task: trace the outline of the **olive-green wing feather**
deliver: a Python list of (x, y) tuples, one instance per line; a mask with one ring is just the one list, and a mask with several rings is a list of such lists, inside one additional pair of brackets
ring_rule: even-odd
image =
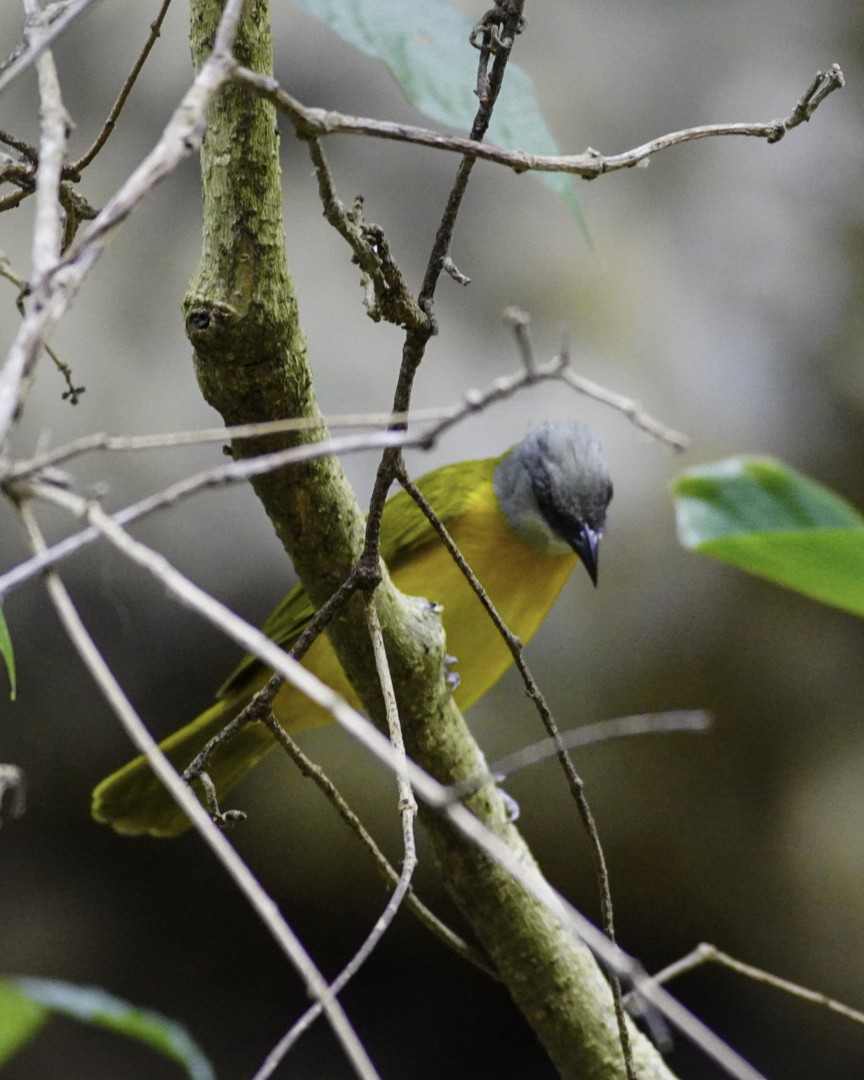
[[(489, 481), (500, 458), (462, 462), (437, 469), (416, 481), (416, 485), (445, 525), (460, 516), (468, 501), (480, 485)], [(388, 500), (383, 511), (380, 549), (383, 560), (391, 569), (397, 566), (417, 548), (436, 535), (429, 521), (407, 492), (400, 490)]]
[[(290, 649), (313, 617), (315, 610), (302, 585), (298, 583), (286, 596), (270, 614), (261, 629), (268, 637), (285, 650)], [(231, 696), (264, 667), (253, 654), (247, 654), (239, 663), (217, 692), (217, 699), (223, 699)]]

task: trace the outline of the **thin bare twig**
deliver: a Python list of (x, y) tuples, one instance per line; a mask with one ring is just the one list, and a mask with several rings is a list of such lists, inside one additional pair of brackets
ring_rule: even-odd
[[(191, 790), (180, 777), (150, 735), (87, 631), (64, 585), (55, 571), (49, 571), (46, 577), (46, 588), (70, 640), (139, 751), (145, 754), (153, 770), (185, 812), (302, 978), (310, 995), (319, 1001), (357, 1076), (366, 1080), (378, 1080), (378, 1075), (344, 1012), (302, 944), (285, 921), (274, 902), (266, 893), (219, 829), (210, 819)], [(27, 503), (21, 503), (20, 512), (34, 548), (45, 548), (44, 538)]]
[(404, 860), (412, 865), (416, 864), (416, 852), (413, 833), (413, 823), (417, 813), (417, 806), (406, 771), (406, 755), (395, 692), (386, 652), (379, 618), (372, 594), (367, 597), (366, 608), (367, 623), (372, 644), (377, 673), (384, 702), (390, 740), (395, 752), (397, 785), (399, 797), (399, 811), (403, 820)]
[[(75, 386), (73, 379), (73, 373), (70, 365), (63, 361), (52, 347), (45, 342), (42, 347), (63, 377), (67, 388), (62, 395), (62, 400), (69, 400), (73, 405), (77, 405), (86, 388), (82, 386)], [(29, 284), (12, 272), (7, 260), (0, 256), (0, 276), (9, 281), (20, 290), (15, 302), (22, 319), (26, 317), (25, 297), (30, 295), (30, 288)], [(0, 480), (6, 475), (0, 466)]]
[(465, 779), (448, 787), (453, 801), (461, 800), (477, 791), (489, 782), (497, 782), (556, 755), (561, 744), (567, 749), (597, 745), (612, 740), (637, 736), (684, 732), (700, 733), (710, 728), (711, 716), (702, 710), (664, 711), (658, 714), (641, 714), (596, 722), (560, 733), (559, 740), (548, 738), (522, 748), (490, 764), (487, 773)]
[[(281, 730), (272, 712), (272, 702), (286, 680), (281, 674), (274, 673), (263, 687), (254, 694), (250, 702), (214, 736), (209, 740), (184, 771), (184, 777), (190, 784), (199, 779), (204, 787), (211, 815), (220, 825), (229, 826), (246, 817), (245, 812), (235, 809), (221, 810), (215, 786), (207, 773), (209, 758), (218, 747), (231, 741), (246, 724), (258, 721)], [(348, 599), (364, 585), (362, 574), (354, 572), (316, 612), (287, 653), (295, 660), (299, 661), (332, 620), (343, 608)]]
[[(30, 167), (38, 162), (38, 149), (30, 143), (20, 139), (10, 132), (0, 129), (0, 141), (11, 148), (17, 151)], [(28, 169), (27, 175), (32, 177), (32, 170)], [(4, 155), (4, 160), (11, 162), (11, 160)]]
[(26, 198), (30, 195), (32, 190), (29, 186), (20, 189), (0, 198), (0, 213), (16, 208), (23, 203)]
[(556, 378), (564, 382), (576, 391), (625, 415), (636, 427), (680, 453), (689, 447), (688, 437), (645, 412), (640, 403), (584, 377), (573, 370), (570, 352), (569, 336), (564, 333), (559, 354), (546, 364), (538, 367), (535, 360), (529, 333), (530, 315), (514, 306), (508, 306), (503, 313), (503, 319), (510, 327), (516, 340), (525, 373), (525, 382), (529, 384), (549, 378)]
[[(305, 777), (311, 779), (369, 852), (385, 879), (393, 886), (398, 882), (399, 876), (360, 819), (322, 769), (305, 755), (299, 745), (282, 726), (270, 722), (271, 732)], [(500, 978), (488, 959), (467, 943), (445, 924), (419, 900), (413, 890), (409, 889), (406, 899), (406, 905), (424, 926), (460, 957), (472, 963), (487, 975), (496, 980)]]
[[(40, 102), (40, 164), (36, 177), (36, 211), (33, 231), (31, 284), (37, 286), (56, 261), (61, 249), (62, 233), (61, 211), (58, 195), (70, 119), (63, 105), (57, 72), (50, 50), (46, 50), (37, 59), (37, 68)], [(48, 30), (47, 20), (36, 0), (25, 0), (27, 15), (27, 37), (34, 42), (42, 41)]]
[(318, 182), (319, 193), (325, 217), (346, 241), (354, 253), (354, 260), (361, 269), (367, 290), (366, 305), (368, 315), (376, 322), (383, 319), (395, 325), (407, 328), (421, 326), (427, 322), (427, 316), (415, 301), (399, 268), (391, 255), (388, 242), (382, 228), (364, 220), (362, 198), (357, 198), (349, 211), (337, 196), (327, 160), (319, 139), (310, 135), (305, 138)]
[(161, 28), (172, 0), (163, 0), (162, 6), (150, 27), (150, 33), (99, 133), (90, 148), (76, 161), (66, 167), (65, 175), (73, 179), (78, 179), (82, 171), (88, 166), (101, 150), (114, 130), (117, 120), (152, 49), (160, 35)]
[[(246, 481), (251, 477), (291, 464), (338, 452), (343, 453), (355, 449), (393, 445), (411, 441), (405, 434), (389, 430), (385, 432), (307, 444), (227, 464), (201, 473), (179, 482), (112, 515), (116, 524), (124, 526), (140, 519), (160, 508), (172, 505), (191, 494), (213, 486)], [(0, 598), (13, 588), (95, 540), (98, 534), (91, 527), (66, 538), (39, 555), (33, 557), (0, 576)], [(16, 485), (8, 484), (14, 490)]]
[(700, 943), (692, 952), (657, 973), (654, 977), (658, 983), (664, 984), (707, 963), (716, 963), (738, 974), (830, 1010), (858, 1024), (864, 1025), (864, 1014), (820, 992), (815, 991), (738, 960), (709, 943)]
[(662, 423), (646, 413), (638, 402), (609, 390), (601, 385), (578, 374), (569, 367), (569, 363), (565, 362), (560, 374), (560, 379), (578, 392), (598, 402), (608, 405), (628, 417), (634, 425), (646, 433), (670, 446), (674, 450), (681, 452), (689, 448), (690, 440), (686, 435)]
[[(425, 434), (425, 439), (431, 441), (438, 438), (446, 431), (466, 418), (527, 388), (546, 381), (562, 381), (579, 393), (622, 413), (637, 428), (678, 452), (685, 450), (689, 445), (688, 437), (647, 413), (638, 402), (585, 378), (572, 370), (568, 346), (565, 341), (559, 354), (540, 364), (524, 365), (515, 373), (497, 378), (486, 388), (466, 391), (461, 402), (453, 406), (449, 414), (430, 427)], [(527, 319), (527, 315), (520, 313), (521, 318)], [(408, 439), (403, 445), (411, 446)], [(510, 308), (511, 316), (516, 309)]]
[[(361, 427), (386, 428), (409, 421), (408, 414), (381, 413), (357, 413), (305, 418), (290, 418), (214, 428), (139, 435), (113, 436), (106, 433), (94, 433), (84, 436), (32, 458), (21, 460), (0, 468), (0, 483), (26, 477), (58, 465), (75, 457), (95, 451), (118, 452), (135, 452), (158, 449), (172, 449), (187, 446), (255, 438), (276, 434), (313, 430), (322, 428)], [(412, 411), (410, 419), (417, 423), (444, 419), (450, 416), (453, 407), (441, 407)], [(0, 275), (7, 276), (0, 265)]]
[(234, 809), (223, 810), (219, 804), (217, 791), (208, 771), (210, 757), (218, 747), (229, 742), (247, 725), (254, 722), (268, 722), (272, 716), (272, 702), (285, 680), (282, 676), (274, 673), (263, 687), (254, 693), (248, 704), (215, 735), (209, 739), (183, 771), (183, 779), (191, 785), (198, 781), (202, 784), (211, 818), (224, 829), (246, 818), (245, 811)]
[[(332, 983), (330, 989), (334, 995), (341, 992), (368, 959), (391, 924), (408, 893), (417, 861), (414, 827), (417, 806), (406, 771), (406, 758), (395, 693), (386, 655), (380, 623), (374, 601), (374, 595), (369, 594), (366, 604), (366, 617), (388, 724), (390, 739), (395, 755), (396, 775), (403, 840), (403, 866), (396, 886), (385, 908), (361, 947)], [(299, 1038), (322, 1012), (318, 1001), (308, 1009), (270, 1052), (252, 1080), (267, 1080)]]
[(787, 118), (763, 122), (733, 123), (696, 126), (669, 133), (619, 154), (605, 155), (593, 148), (575, 155), (540, 155), (517, 150), (506, 150), (475, 138), (446, 135), (431, 129), (344, 114), (324, 109), (307, 107), (280, 88), (277, 81), (239, 66), (234, 69), (231, 77), (242, 82), (273, 103), (278, 110), (287, 116), (301, 137), (322, 137), (330, 134), (359, 135), (408, 143), (460, 154), (506, 166), (518, 173), (529, 171), (573, 174), (589, 181), (607, 173), (633, 168), (657, 153), (675, 146), (707, 137), (742, 136), (764, 139), (770, 144), (776, 143), (789, 131), (810, 119), (816, 109), (830, 93), (845, 86), (844, 76), (838, 64), (834, 64), (824, 71), (820, 71)]
[(24, 42), (0, 68), (0, 92), (35, 62), (52, 43), (56, 39), (63, 34), (70, 25), (93, 4), (96, 0), (72, 0), (65, 4), (59, 3), (52, 5), (48, 13), (50, 25), (37, 39)]
[(507, 306), (502, 314), (503, 320), (511, 328), (519, 349), (523, 367), (527, 375), (534, 378), (536, 370), (536, 362), (529, 334), (530, 316), (525, 312), (514, 306)]
[[(36, 62), (40, 103), (40, 132), (39, 165), (35, 179), (36, 209), (33, 229), (31, 286), (37, 288), (56, 264), (61, 251), (63, 234), (63, 216), (59, 197), (62, 166), (65, 154), (70, 119), (63, 105), (58, 76), (51, 51), (47, 49), (40, 53)], [(27, 17), (25, 40), (37, 44), (49, 35), (49, 21), (36, 0), (23, 0)], [(32, 372), (38, 352), (37, 347), (30, 363), (24, 365), (16, 382), (14, 400), (14, 415), (20, 414), (32, 377)], [(0, 442), (6, 432), (0, 426)], [(0, 383), (4, 373), (0, 371)]]

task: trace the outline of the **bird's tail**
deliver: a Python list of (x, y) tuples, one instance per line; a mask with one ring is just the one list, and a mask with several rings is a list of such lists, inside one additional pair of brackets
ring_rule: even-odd
[[(118, 833), (130, 835), (176, 836), (190, 826), (189, 820), (153, 772), (144, 756), (139, 756), (104, 780), (93, 790), (91, 812), (95, 820), (108, 824)], [(267, 728), (261, 723), (249, 723), (233, 739), (217, 748), (211, 756), (207, 770), (221, 798), (276, 744)], [(161, 749), (179, 770), (185, 769), (208, 741), (238, 713), (248, 700), (249, 693), (219, 701), (190, 723), (160, 743)]]

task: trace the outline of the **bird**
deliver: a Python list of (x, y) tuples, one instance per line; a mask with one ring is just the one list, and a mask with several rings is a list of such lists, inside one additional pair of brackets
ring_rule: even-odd
[[(417, 481), (417, 487), (435, 510), (510, 630), (526, 644), (541, 624), (578, 561), (597, 586), (598, 555), (613, 487), (603, 449), (590, 429), (580, 422), (559, 422), (540, 425), (499, 457), (459, 462), (436, 469)], [(407, 595), (424, 597), (440, 608), (449, 659), (455, 658), (460, 676), (452, 694), (459, 709), (467, 710), (497, 682), (514, 660), (477, 596), (426, 517), (404, 489), (386, 500), (381, 522), (380, 553), (395, 586)], [(190, 823), (141, 755), (99, 783), (92, 795), (91, 816), (122, 834), (172, 837), (184, 831)], [(159, 744), (176, 767), (182, 771), (214, 735), (242, 710), (273, 673), (252, 655), (244, 657), (217, 693), (216, 704)], [(267, 726), (253, 721), (211, 755), (207, 771), (222, 797), (276, 744)], [(273, 611), (261, 629), (280, 646), (289, 650), (315, 613), (302, 584), (298, 584)], [(292, 732), (331, 721), (329, 715), (285, 682), (271, 702), (279, 722)], [(325, 633), (316, 639), (301, 662), (355, 707), (361, 707)]]

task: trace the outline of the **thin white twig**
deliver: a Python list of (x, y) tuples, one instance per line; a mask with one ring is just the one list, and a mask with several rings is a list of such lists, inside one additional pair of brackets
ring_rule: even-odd
[[(318, 1000), (358, 1077), (364, 1080), (379, 1080), (378, 1075), (341, 1006), (333, 996), (325, 979), (285, 920), (278, 908), (198, 801), (192, 790), (183, 780), (156, 744), (87, 631), (63, 583), (56, 572), (52, 570), (46, 574), (46, 588), (69, 638), (137, 749), (146, 755), (155, 773), (191, 820), (199, 833), (256, 912), (270, 933), (302, 978), (310, 995)], [(44, 548), (45, 541), (28, 504), (21, 503), (20, 512), (34, 548)]]
[(672, 446), (674, 450), (683, 451), (690, 445), (688, 437), (657, 420), (644, 411), (640, 403), (605, 387), (573, 371), (568, 365), (561, 370), (560, 378), (579, 393), (583, 394), (600, 403), (605, 404), (627, 416), (635, 426), (650, 435)]
[[(32, 263), (30, 285), (35, 290), (50, 270), (55, 266), (60, 255), (63, 234), (62, 213), (59, 195), (62, 168), (65, 157), (69, 119), (64, 107), (56, 68), (51, 51), (47, 48), (36, 60), (40, 105), (40, 131), (39, 164), (36, 174), (36, 205), (31, 253)], [(26, 40), (40, 42), (48, 30), (48, 20), (36, 0), (23, 0), (27, 17)], [(38, 353), (37, 348), (22, 375), (16, 394), (16, 412), (20, 413), (33, 377), (33, 371)]]
[(448, 417), (452, 410), (452, 406), (412, 410), (409, 414), (395, 413), (363, 413), (327, 416), (316, 418), (301, 417), (213, 428), (126, 436), (113, 436), (106, 433), (94, 433), (84, 436), (32, 458), (20, 460), (0, 471), (0, 478), (7, 481), (21, 478), (63, 463), (73, 458), (93, 451), (128, 452), (177, 448), (186, 446), (256, 438), (279, 434), (314, 430), (322, 428), (363, 427), (388, 428), (403, 424), (434, 421)]
[[(606, 937), (603, 932), (552, 888), (529, 859), (519, 858), (504, 841), (476, 818), (464, 805), (449, 803), (449, 790), (409, 759), (404, 766), (414, 792), (433, 810), (443, 814), (455, 828), (503, 868), (598, 957), (611, 970), (631, 984), (647, 1005), (657, 1010), (735, 1080), (766, 1080), (762, 1075), (647, 974), (639, 963)], [(132, 538), (96, 505), (50, 489), (44, 494), (91, 521), (129, 559), (148, 570), (177, 600), (193, 609), (328, 712), (341, 727), (394, 773), (400, 768), (394, 748), (373, 724), (264, 635), (180, 573), (161, 555)]]
[[(417, 812), (417, 804), (412, 791), (406, 768), (406, 757), (395, 692), (385, 650), (381, 628), (373, 596), (368, 596), (366, 604), (366, 616), (387, 718), (391, 744), (395, 753), (396, 774), (403, 839), (403, 865), (398, 881), (383, 911), (361, 947), (332, 983), (330, 989), (333, 994), (338, 994), (356, 974), (371, 955), (392, 923), (408, 892), (417, 863), (414, 823)], [(297, 1041), (321, 1013), (320, 1002), (310, 1007), (272, 1049), (251, 1080), (267, 1080)]]
[(713, 962), (741, 975), (817, 1005), (822, 1006), (858, 1024), (864, 1025), (864, 1014), (820, 992), (815, 991), (738, 960), (709, 943), (700, 943), (693, 951), (654, 975), (656, 982), (663, 984), (709, 962)]
[[(35, 289), (60, 255), (62, 236), (61, 206), (59, 200), (59, 192), (62, 166), (64, 161), (69, 118), (63, 105), (58, 76), (51, 51), (47, 49), (38, 57), (37, 68), (40, 104), (40, 131), (39, 166), (36, 175), (36, 207), (33, 234), (31, 284)], [(35, 42), (41, 41), (48, 30), (47, 20), (36, 0), (25, 0), (28, 38)]]
[[(646, 413), (639, 403), (585, 378), (572, 370), (569, 347), (565, 344), (558, 356), (537, 367), (532, 360), (512, 375), (500, 377), (484, 390), (468, 390), (461, 401), (453, 405), (414, 411), (409, 414), (390, 413), (287, 419), (203, 430), (133, 436), (112, 436), (102, 433), (88, 435), (50, 451), (10, 464), (0, 462), (0, 481), (8, 482), (60, 464), (78, 455), (96, 450), (129, 451), (169, 448), (195, 444), (248, 438), (327, 427), (356, 426), (394, 426), (398, 424), (431, 422), (432, 426), (419, 436), (403, 435), (403, 445), (428, 447), (447, 430), (466, 418), (536, 383), (559, 379), (564, 381), (577, 392), (621, 412), (637, 427), (676, 450), (684, 450), (690, 444), (686, 436)], [(358, 448), (356, 443), (337, 443), (332, 453)], [(515, 308), (509, 308), (504, 316), (512, 323)], [(520, 311), (521, 320), (528, 320), (528, 316)]]
[(390, 740), (395, 753), (397, 786), (399, 798), (399, 811), (403, 821), (406, 861), (416, 862), (416, 852), (413, 833), (413, 822), (417, 812), (417, 805), (406, 770), (407, 761), (396, 696), (385, 648), (381, 626), (373, 595), (367, 596), (366, 611), (367, 621), (379, 681), (384, 702)]
[(457, 801), (476, 791), (491, 781), (498, 781), (559, 754), (561, 748), (570, 749), (603, 743), (612, 740), (636, 736), (683, 732), (702, 733), (710, 727), (711, 715), (701, 710), (684, 710), (650, 714), (641, 714), (604, 720), (559, 733), (559, 739), (546, 738), (503, 757), (490, 764), (485, 775), (470, 777), (449, 787), (452, 800)]
[(31, 40), (15, 53), (0, 70), (0, 93), (4, 90), (9, 84), (35, 62), (50, 45), (89, 7), (93, 4), (96, 0), (73, 0), (66, 4), (54, 4), (46, 13), (50, 21), (50, 28), (36, 40)]

